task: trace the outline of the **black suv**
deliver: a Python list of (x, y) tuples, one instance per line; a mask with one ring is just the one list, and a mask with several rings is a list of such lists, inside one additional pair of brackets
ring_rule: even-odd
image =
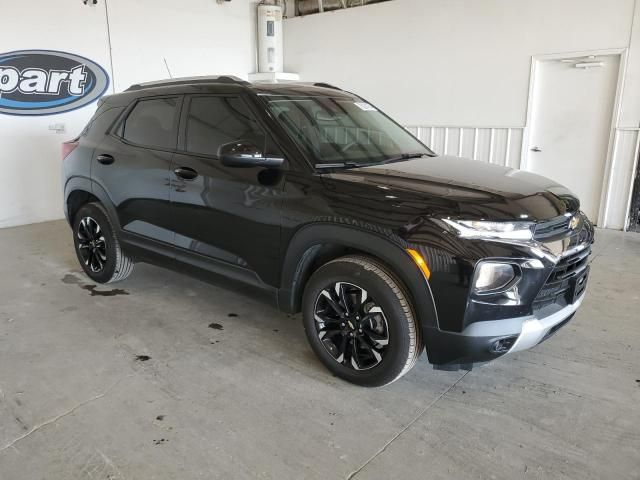
[(534, 346), (568, 322), (583, 301), (594, 230), (574, 195), (551, 180), (526, 172), (449, 156), (438, 156), (389, 117), (358, 96), (327, 84), (251, 84), (233, 77), (222, 76), (173, 80), (135, 85), (122, 93), (102, 98), (95, 114), (79, 137), (63, 145), (64, 210), (71, 225), (78, 259), (87, 275), (97, 282), (111, 282), (127, 278), (137, 260), (230, 277), (265, 289), (285, 313), (302, 312), (308, 340), (321, 361), (339, 377), (365, 386), (380, 386), (398, 379), (414, 365), (423, 348), (436, 368), (451, 369), (464, 368)]

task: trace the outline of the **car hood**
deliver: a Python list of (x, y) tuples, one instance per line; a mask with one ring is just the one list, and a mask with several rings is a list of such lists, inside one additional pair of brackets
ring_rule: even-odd
[(426, 157), (383, 165), (332, 171), (322, 176), (328, 190), (347, 203), (367, 204), (368, 208), (377, 208), (379, 212), (388, 211), (398, 213), (403, 210), (408, 214), (413, 211), (416, 216), (431, 216), (477, 220), (481, 219), (498, 221), (517, 220), (541, 221), (579, 210), (579, 200), (566, 188), (549, 179), (529, 172), (451, 156)]

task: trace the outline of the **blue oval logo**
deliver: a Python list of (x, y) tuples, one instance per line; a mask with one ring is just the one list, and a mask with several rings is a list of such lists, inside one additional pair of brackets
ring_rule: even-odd
[(24, 50), (0, 54), (0, 114), (31, 116), (57, 114), (81, 108), (95, 101), (105, 93), (109, 85), (109, 77), (104, 68), (89, 59), (70, 53), (47, 50)]

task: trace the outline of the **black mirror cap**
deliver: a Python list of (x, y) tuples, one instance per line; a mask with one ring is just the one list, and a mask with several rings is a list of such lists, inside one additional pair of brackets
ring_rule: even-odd
[(218, 150), (218, 157), (225, 166), (242, 168), (255, 167), (276, 168), (280, 166), (284, 163), (284, 158), (280, 157), (265, 156), (259, 147), (249, 141), (241, 140), (221, 145)]

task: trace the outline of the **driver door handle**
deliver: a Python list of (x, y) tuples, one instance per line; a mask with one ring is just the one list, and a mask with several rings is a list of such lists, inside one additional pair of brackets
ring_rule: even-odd
[(179, 167), (174, 170), (175, 175), (179, 177), (187, 180), (191, 180), (195, 179), (198, 175), (197, 171), (189, 167)]
[(536, 152), (541, 152), (542, 150), (537, 146), (535, 146), (531, 148), (530, 151), (534, 152), (538, 153)]

